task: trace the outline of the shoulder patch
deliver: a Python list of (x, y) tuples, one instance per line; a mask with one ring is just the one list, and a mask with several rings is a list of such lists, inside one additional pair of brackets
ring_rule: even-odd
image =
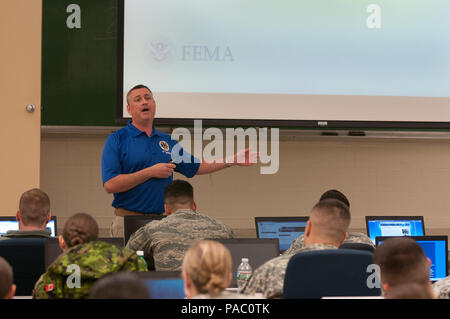
[(53, 283), (49, 284), (48, 283), (45, 287), (45, 291), (48, 292), (53, 291), (55, 288), (55, 284)]

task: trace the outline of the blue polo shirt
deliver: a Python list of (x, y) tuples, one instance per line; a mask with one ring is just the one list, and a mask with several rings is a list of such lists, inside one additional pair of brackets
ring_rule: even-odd
[[(122, 174), (129, 174), (160, 163), (168, 163), (172, 160), (176, 163), (181, 159), (172, 159), (171, 151), (179, 143), (167, 134), (157, 131), (153, 128), (151, 136), (149, 138), (146, 133), (138, 129), (129, 121), (127, 126), (111, 134), (108, 138), (105, 144), (102, 157), (102, 174), (103, 184), (115, 176)], [(125, 192), (119, 193), (114, 193), (113, 207), (120, 208), (145, 213), (164, 213), (164, 188), (172, 181), (173, 175), (168, 178), (151, 178), (145, 182)], [(175, 171), (180, 173), (189, 178), (194, 176), (197, 172), (200, 165), (200, 161), (190, 154), (183, 154), (184, 150), (176, 153), (185, 158), (189, 158), (191, 162), (183, 162), (176, 164)]]

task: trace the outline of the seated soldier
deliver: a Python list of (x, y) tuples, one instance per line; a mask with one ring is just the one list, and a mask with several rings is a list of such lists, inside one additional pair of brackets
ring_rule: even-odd
[[(343, 243), (360, 243), (369, 245), (373, 247), (374, 246), (371, 240), (366, 234), (358, 232), (349, 232), (347, 237)], [(327, 199), (336, 199), (342, 202), (350, 208), (350, 203), (346, 196), (342, 192), (332, 189), (334, 190), (329, 190), (322, 194), (319, 200), (320, 201)], [(301, 235), (292, 242), (290, 247), (282, 255), (292, 255), (299, 251), (303, 247), (304, 243), (304, 235)]]
[(375, 264), (379, 265), (380, 269), (380, 278), (383, 294), (387, 294), (392, 289), (401, 285), (410, 284), (417, 284), (425, 290), (424, 293), (433, 297), (434, 295), (430, 281), (430, 267), (431, 261), (426, 256), (421, 246), (413, 239), (405, 237), (388, 238), (382, 245), (376, 248), (373, 259)]
[(49, 266), (46, 273), (42, 275), (36, 284), (33, 291), (33, 298), (37, 299), (60, 298), (87, 298), (91, 288), (95, 281), (108, 274), (121, 271), (147, 271), (146, 263), (140, 259), (135, 252), (129, 249), (119, 249), (115, 245), (97, 240), (99, 231), (97, 222), (89, 215), (85, 213), (77, 213), (69, 218), (64, 226), (63, 235), (59, 237), (59, 243), (61, 248), (64, 252)]
[(13, 282), (13, 272), (12, 268), (6, 260), (2, 257), (0, 257), (0, 299), (11, 299), (15, 296), (16, 287)]
[(19, 209), (16, 214), (16, 218), (19, 223), (19, 230), (10, 230), (1, 237), (4, 238), (28, 238), (39, 237), (48, 238), (51, 236), (51, 232), (47, 228), (47, 223), (51, 220), (50, 207), (50, 199), (46, 193), (39, 189), (32, 189), (23, 193), (19, 202)]
[(167, 217), (161, 220), (155, 220), (142, 227), (132, 234), (126, 246), (127, 247), (136, 251), (140, 250), (144, 251), (144, 256), (150, 268), (154, 268), (158, 271), (177, 271), (181, 270), (181, 266), (185, 253), (194, 242), (201, 239), (228, 238), (234, 238), (234, 233), (231, 228), (218, 220), (196, 212), (196, 205), (193, 194), (193, 188), (187, 181), (181, 180), (173, 180), (166, 188), (164, 193), (165, 211)]
[[(347, 205), (336, 199), (326, 199), (316, 204), (313, 208), (306, 226), (304, 236), (304, 246), (297, 251), (297, 253), (315, 250), (336, 249), (343, 243), (348, 234), (348, 227), (350, 223), (350, 212)], [(243, 288), (242, 293), (247, 294), (253, 294), (262, 293), (265, 298), (279, 298), (283, 297), (284, 278), (289, 260), (294, 255), (283, 255), (268, 261), (256, 269), (245, 287)]]

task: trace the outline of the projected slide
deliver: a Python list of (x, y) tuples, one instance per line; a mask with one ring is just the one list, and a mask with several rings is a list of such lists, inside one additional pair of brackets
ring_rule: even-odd
[[(151, 0), (126, 0), (124, 8), (124, 43), (123, 92), (141, 82), (150, 86), (158, 99), (164, 106), (158, 109), (157, 117), (198, 117), (211, 115), (220, 118), (234, 118), (238, 112), (242, 118), (283, 119), (373, 120), (382, 121), (435, 121), (450, 120), (448, 105), (450, 94), (450, 4), (448, 0), (390, 0), (368, 1), (334, 0), (250, 0), (246, 1), (226, 0), (159, 1)], [(426, 100), (342, 99), (335, 96), (370, 97), (420, 97)], [(429, 112), (423, 112), (425, 104)]]

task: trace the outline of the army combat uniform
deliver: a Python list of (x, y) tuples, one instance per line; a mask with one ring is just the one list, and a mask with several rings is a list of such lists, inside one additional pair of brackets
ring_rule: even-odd
[[(367, 244), (373, 246), (374, 246), (371, 240), (368, 236), (363, 233), (357, 232), (349, 232), (348, 236), (345, 240), (344, 243), (360, 243)], [(288, 249), (282, 254), (285, 255), (292, 255), (300, 251), (304, 244), (304, 235), (301, 235), (295, 239), (292, 243), (289, 249)]]
[(439, 299), (450, 299), (450, 276), (448, 276), (435, 282), (432, 286), (434, 293), (435, 297)]
[[(87, 298), (91, 287), (97, 280), (107, 274), (122, 271), (148, 271), (145, 262), (140, 259), (135, 252), (129, 249), (119, 249), (114, 245), (100, 241), (93, 241), (88, 243), (74, 246), (64, 253), (59, 256), (48, 268), (46, 273), (42, 275), (35, 285), (33, 292), (33, 298), (37, 299), (60, 298)], [(76, 278), (77, 274), (77, 266), (79, 266), (79, 287), (77, 287), (77, 282)]]
[(198, 240), (203, 239), (226, 238), (234, 238), (234, 233), (230, 227), (215, 219), (201, 214), (191, 210), (187, 209), (185, 210), (179, 210), (163, 219), (153, 221), (142, 227), (132, 234), (126, 246), (126, 247), (136, 251), (143, 250), (145, 258), (149, 266), (149, 269), (154, 267), (156, 271), (179, 271), (185, 254), (191, 245)]
[[(261, 292), (265, 298), (282, 298), (283, 296), (284, 279), (288, 263), (290, 259), (294, 254), (289, 255), (282, 255), (272, 259), (255, 269), (249, 281), (241, 292), (244, 294), (248, 294), (253, 295)], [(312, 244), (301, 248), (295, 253), (319, 250), (332, 249), (338, 249), (334, 246), (325, 244)]]

